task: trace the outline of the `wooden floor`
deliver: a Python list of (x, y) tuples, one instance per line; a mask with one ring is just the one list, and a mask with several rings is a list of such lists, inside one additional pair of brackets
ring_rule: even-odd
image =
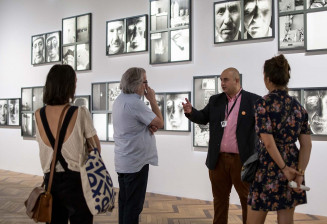
[[(213, 208), (212, 202), (177, 197), (155, 194), (151, 193), (147, 193), (143, 211), (140, 217), (140, 224), (212, 224)], [(36, 176), (13, 172), (12, 171), (0, 170), (0, 223), (9, 224), (20, 224), (35, 223), (29, 219), (25, 213), (25, 207), (23, 206), (23, 202), (31, 191), (33, 187), (40, 185), (42, 179), (40, 176)], [(327, 224), (327, 217), (299, 214), (295, 214), (295, 224)], [(99, 215), (94, 218), (94, 224), (105, 223), (118, 223), (118, 210), (116, 205), (114, 212), (106, 215)], [(240, 206), (235, 205), (231, 205), (229, 213), (229, 224), (241, 224), (241, 211)], [(266, 223), (276, 223), (276, 213), (269, 213), (267, 218)]]

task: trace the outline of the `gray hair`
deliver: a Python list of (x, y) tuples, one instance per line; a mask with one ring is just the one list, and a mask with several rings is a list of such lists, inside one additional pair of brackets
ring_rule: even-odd
[(131, 94), (136, 93), (139, 87), (143, 82), (143, 76), (146, 72), (143, 68), (133, 67), (131, 68), (129, 68), (123, 75), (121, 79), (120, 86), (121, 91), (126, 94)]

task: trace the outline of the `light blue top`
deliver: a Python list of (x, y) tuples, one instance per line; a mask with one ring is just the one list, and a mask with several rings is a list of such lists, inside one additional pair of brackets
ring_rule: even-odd
[(113, 118), (114, 137), (115, 145), (114, 151), (115, 153), (115, 170), (119, 173), (134, 173), (140, 171), (144, 165), (149, 164), (157, 166), (158, 164), (158, 159), (155, 136), (149, 131), (148, 126), (156, 116), (145, 104), (138, 94), (127, 94), (121, 93), (114, 102), (112, 114)]

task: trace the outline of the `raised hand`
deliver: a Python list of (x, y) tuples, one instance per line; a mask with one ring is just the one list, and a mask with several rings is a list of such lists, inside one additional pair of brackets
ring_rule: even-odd
[(185, 99), (186, 103), (182, 103), (184, 111), (184, 113), (191, 113), (192, 111), (192, 105), (186, 97)]

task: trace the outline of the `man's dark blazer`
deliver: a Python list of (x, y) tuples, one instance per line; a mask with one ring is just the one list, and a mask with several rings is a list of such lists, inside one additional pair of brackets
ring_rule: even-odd
[[(206, 166), (211, 170), (215, 169), (218, 159), (220, 150), (220, 146), (223, 135), (224, 130), (221, 126), (221, 121), (225, 120), (225, 110), (227, 101), (227, 97), (225, 93), (221, 93), (210, 97), (209, 102), (204, 109), (198, 111), (193, 107), (191, 114), (184, 114), (193, 122), (199, 124), (206, 124), (209, 122), (210, 135), (208, 152), (206, 162)], [(257, 95), (243, 90), (240, 92), (242, 93), (240, 106), (238, 116), (236, 134), (239, 152), (240, 157), (242, 164), (254, 153), (256, 137), (255, 128), (254, 105), (256, 101), (261, 97)]]

